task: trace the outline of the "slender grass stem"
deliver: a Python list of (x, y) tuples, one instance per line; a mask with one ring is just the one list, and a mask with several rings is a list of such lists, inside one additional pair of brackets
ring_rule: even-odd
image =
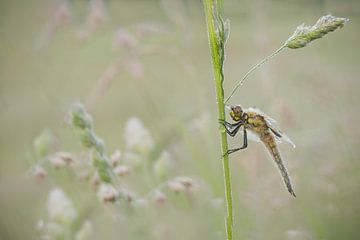
[[(223, 81), (222, 64), (220, 57), (221, 50), (223, 55), (224, 49), (219, 49), (218, 41), (216, 31), (215, 29), (214, 14), (218, 14), (221, 6), (220, 1), (208, 0), (203, 1), (206, 20), (208, 37), (210, 50), (211, 54), (215, 85), (217, 105), (218, 109), (218, 119), (225, 119), (225, 107), (224, 102)], [(229, 160), (227, 153), (228, 148), (226, 132), (223, 126), (219, 128), (222, 156), (223, 154), (223, 166), (224, 176), (227, 213), (226, 220), (226, 232), (227, 240), (232, 240), (233, 230), (232, 232), (233, 222), (233, 217), (232, 198), (230, 177)], [(216, 4), (217, 12), (214, 13), (214, 4)]]
[(277, 55), (283, 50), (285, 49), (286, 45), (284, 44), (278, 49), (274, 52), (262, 60), (251, 68), (243, 77), (236, 85), (233, 89), (231, 93), (227, 98), (224, 103), (226, 104), (232, 97), (240, 86), (242, 85), (251, 73), (255, 70), (260, 67), (268, 61)]

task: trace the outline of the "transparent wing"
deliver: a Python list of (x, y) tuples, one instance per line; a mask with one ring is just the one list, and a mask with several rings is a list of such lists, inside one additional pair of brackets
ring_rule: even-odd
[(274, 127), (274, 126), (267, 122), (271, 131), (273, 132), (275, 137), (276, 141), (281, 143), (282, 141), (286, 142), (290, 144), (295, 148), (296, 146), (292, 140), (285, 134), (279, 130)]
[(274, 126), (274, 125), (278, 122), (257, 108), (248, 108), (247, 111), (251, 111), (257, 113), (265, 118), (265, 120), (271, 130), (274, 134), (276, 141), (280, 143), (282, 142), (286, 142), (290, 144), (295, 148), (296, 146), (292, 140), (285, 134)]
[[(251, 130), (247, 130), (247, 137), (248, 139), (253, 141), (256, 142), (261, 142), (261, 141), (258, 135), (254, 134)], [(243, 137), (243, 131), (240, 130), (240, 133)]]
[(277, 121), (266, 114), (259, 109), (254, 107), (251, 107), (245, 110), (248, 111), (254, 112), (264, 117), (267, 121), (267, 122), (275, 124), (277, 123)]

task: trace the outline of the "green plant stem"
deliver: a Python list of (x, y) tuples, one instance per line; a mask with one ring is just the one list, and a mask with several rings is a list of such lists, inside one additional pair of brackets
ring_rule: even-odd
[[(212, 62), (214, 77), (216, 93), (216, 97), (218, 110), (218, 119), (225, 119), (225, 115), (224, 94), (222, 85), (223, 79), (222, 71), (222, 67), (219, 54), (220, 50), (217, 43), (217, 38), (215, 29), (215, 25), (213, 15), (214, 13), (213, 8), (214, 4), (214, 0), (205, 0), (203, 1), (206, 20), (207, 28), (210, 50), (212, 58)], [(232, 240), (233, 215), (231, 185), (230, 178), (229, 159), (227, 153), (228, 148), (226, 132), (222, 125), (219, 130), (221, 141), (221, 147), (223, 158), (223, 166), (225, 187), (226, 201), (227, 210), (226, 223), (226, 230), (227, 240)], [(217, 11), (221, 11), (219, 9), (220, 4), (216, 1), (217, 7)]]
[(284, 44), (278, 49), (274, 52), (262, 60), (250, 69), (236, 85), (233, 89), (231, 93), (227, 98), (224, 103), (226, 104), (231, 98), (235, 93), (237, 90), (244, 82), (252, 72), (264, 64), (272, 58), (276, 56), (278, 54), (283, 50), (285, 49), (286, 45)]

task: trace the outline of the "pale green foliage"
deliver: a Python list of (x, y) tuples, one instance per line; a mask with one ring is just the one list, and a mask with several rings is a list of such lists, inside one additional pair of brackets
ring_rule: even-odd
[[(225, 25), (220, 13), (221, 1), (211, 0), (204, 0), (204, 10), (206, 19), (209, 44), (212, 60), (212, 65), (213, 69), (216, 94), (216, 98), (218, 111), (218, 119), (225, 119), (224, 88), (223, 90), (224, 75), (223, 71), (225, 58), (225, 46), (229, 33), (230, 26), (228, 21)], [(233, 230), (233, 214), (232, 199), (230, 175), (229, 160), (227, 153), (228, 149), (227, 136), (223, 126), (219, 131), (221, 141), (221, 150), (223, 158), (224, 182), (227, 212), (226, 221), (226, 234), (228, 240), (232, 240)]]

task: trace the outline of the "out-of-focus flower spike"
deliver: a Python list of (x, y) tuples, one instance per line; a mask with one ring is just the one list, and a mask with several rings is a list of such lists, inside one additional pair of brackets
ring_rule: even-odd
[(68, 225), (72, 223), (77, 217), (77, 213), (75, 208), (72, 202), (67, 196), (62, 189), (58, 188), (54, 188), (50, 193), (49, 192), (47, 205), (48, 207), (48, 214), (50, 219), (56, 222)]
[(45, 169), (41, 166), (35, 166), (34, 173), (35, 174), (33, 174), (36, 179), (38, 180), (42, 180), (46, 178), (47, 177), (47, 173)]
[(97, 190), (101, 182), (100, 178), (97, 172), (91, 177), (90, 183), (91, 181), (91, 185), (95, 191), (96, 190)]
[(167, 201), (167, 197), (162, 191), (156, 190), (154, 194), (154, 199), (155, 203), (156, 203), (160, 205), (164, 204)]
[(98, 26), (106, 21), (106, 11), (105, 4), (103, 0), (90, 0), (89, 5), (89, 12), (87, 17), (86, 24), (89, 29), (94, 29), (98, 27)]
[(179, 182), (180, 181), (173, 180), (169, 182), (168, 183), (168, 187), (172, 192), (177, 193), (183, 192), (185, 189), (184, 185)]
[(186, 190), (190, 190), (192, 187), (193, 189), (194, 183), (193, 179), (189, 178), (191, 177), (182, 176), (178, 176), (176, 180), (182, 184), (185, 188)]
[(116, 32), (114, 39), (113, 44), (115, 48), (122, 48), (122, 47), (131, 49), (132, 48), (136, 47), (138, 45), (138, 41), (136, 37), (135, 37), (127, 31), (125, 29), (119, 28)]
[(39, 35), (34, 44), (34, 49), (39, 50), (44, 47), (48, 45), (50, 41), (53, 37), (58, 29), (67, 22), (67, 21), (70, 17), (70, 1), (68, 0), (62, 0), (60, 4), (50, 18), (46, 24), (45, 28), (43, 30)]
[(115, 150), (113, 154), (111, 155), (109, 160), (110, 164), (112, 167), (116, 167), (119, 163), (121, 158), (121, 154), (122, 155), (120, 150), (116, 149), (118, 150)]
[(80, 140), (83, 146), (87, 148), (93, 148), (97, 150), (98, 152), (103, 153), (105, 150), (105, 146), (104, 142), (101, 138), (97, 137), (95, 133), (92, 130), (86, 129), (82, 130), (80, 130), (79, 133)]
[(88, 221), (85, 221), (80, 229), (76, 234), (75, 236), (75, 240), (90, 240), (92, 239), (93, 231), (92, 223), (91, 222), (87, 220)]
[(174, 166), (174, 162), (169, 153), (170, 152), (164, 151), (160, 154), (160, 157), (154, 162), (153, 166), (153, 170), (154, 174), (158, 179), (162, 181), (166, 179), (169, 175)]
[(93, 152), (93, 165), (95, 168), (98, 174), (101, 181), (104, 182), (110, 183), (111, 181), (110, 172), (109, 174), (110, 168), (110, 167), (108, 163), (98, 152), (94, 151)]
[(128, 165), (130, 169), (135, 170), (141, 168), (144, 164), (144, 157), (137, 153), (131, 152), (127, 152), (124, 154), (123, 161), (126, 165), (127, 167)]
[(116, 166), (113, 171), (114, 171), (114, 172), (116, 175), (121, 177), (129, 175), (130, 171), (130, 168), (128, 166), (124, 165), (118, 165), (120, 166)]
[(131, 117), (127, 122), (125, 128), (125, 138), (128, 149), (136, 151), (143, 154), (147, 154), (148, 153), (154, 148), (155, 144), (153, 139), (148, 129), (145, 128), (141, 120), (135, 117)]
[(144, 68), (143, 64), (140, 62), (138, 58), (132, 57), (134, 58), (129, 59), (129, 60), (126, 65), (128, 70), (134, 78), (139, 78), (143, 76)]
[(105, 183), (101, 183), (97, 191), (97, 196), (102, 203), (112, 203), (116, 201), (119, 196), (119, 195), (118, 191), (114, 188), (112, 184)]
[(154, 22), (144, 22), (136, 25), (136, 35), (140, 37), (145, 37), (157, 34), (163, 33), (165, 30), (164, 26), (160, 23)]
[(51, 156), (49, 160), (52, 165), (55, 169), (59, 169), (66, 166), (70, 166), (74, 164), (76, 160), (75, 156), (73, 154), (66, 152), (58, 152)]
[(34, 150), (38, 157), (42, 158), (46, 156), (52, 150), (56, 144), (56, 140), (57, 142), (55, 135), (50, 130), (46, 129), (41, 133), (41, 134), (36, 137), (33, 143), (33, 146)]
[(93, 123), (91, 115), (87, 113), (83, 105), (79, 102), (76, 103), (72, 105), (71, 114), (71, 122), (74, 127), (81, 129), (92, 129), (93, 125)]

